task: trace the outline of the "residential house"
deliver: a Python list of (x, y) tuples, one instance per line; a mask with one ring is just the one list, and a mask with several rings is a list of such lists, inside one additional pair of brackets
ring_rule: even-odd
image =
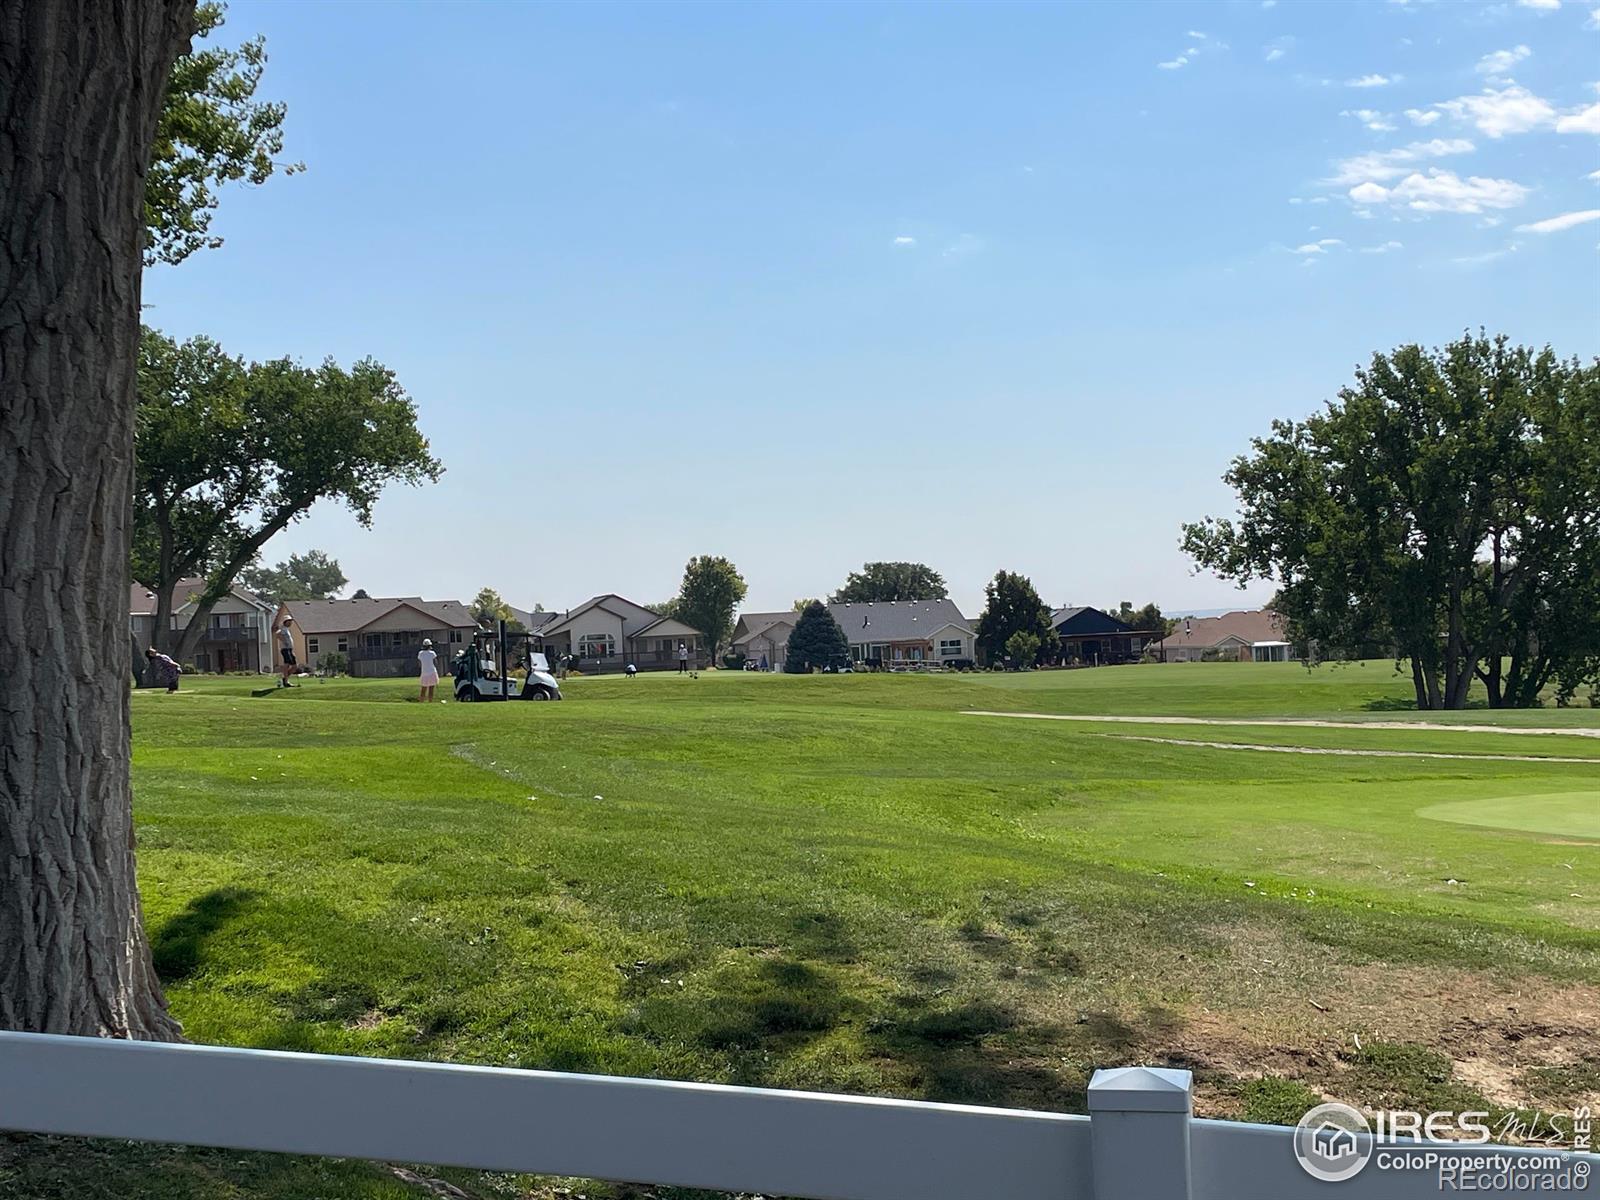
[(1285, 622), (1278, 614), (1264, 609), (1235, 611), (1213, 617), (1187, 617), (1180, 619), (1174, 631), (1164, 639), (1164, 656), (1170, 662), (1213, 660), (1270, 662), (1290, 660), (1296, 656), (1287, 638)]
[(276, 627), (285, 615), (292, 617), (292, 635), (299, 663), (315, 668), (326, 654), (344, 655), (351, 675), (362, 677), (390, 677), (419, 674), (417, 655), (425, 638), (431, 640), (443, 668), (472, 640), (477, 625), (468, 607), (457, 601), (429, 601), (417, 597), (328, 600), (298, 600), (281, 603), (272, 624)]
[(847, 637), (853, 662), (890, 669), (946, 665), (954, 661), (971, 663), (975, 658), (975, 623), (968, 621), (950, 599), (834, 603), (827, 606)]
[(1059, 608), (1053, 612), (1051, 620), (1059, 641), (1057, 661), (1066, 665), (1113, 665), (1139, 661), (1146, 644), (1160, 640), (1161, 630), (1139, 630), (1102, 610), (1086, 606)]
[(542, 622), (538, 630), (546, 653), (552, 661), (570, 656), (580, 671), (618, 671), (631, 664), (642, 670), (677, 669), (679, 644), (688, 648), (690, 665), (697, 670), (708, 666), (711, 651), (701, 631), (615, 594), (603, 594)]
[(786, 660), (788, 638), (799, 616), (797, 612), (792, 609), (781, 612), (740, 614), (731, 638), (731, 650), (758, 664), (764, 662), (771, 670), (781, 670)]
[[(201, 672), (271, 671), (276, 658), (271, 645), (272, 604), (237, 584), (213, 606), (204, 631), (185, 664)], [(155, 645), (156, 597), (152, 590), (136, 582), (130, 586), (129, 621), (131, 634), (141, 648)], [(174, 586), (169, 627), (175, 632), (187, 630), (208, 581), (201, 576), (181, 580)]]

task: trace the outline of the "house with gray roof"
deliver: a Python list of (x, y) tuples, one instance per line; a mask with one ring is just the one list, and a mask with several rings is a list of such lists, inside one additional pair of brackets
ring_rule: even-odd
[(740, 614), (730, 640), (732, 652), (743, 655), (747, 661), (765, 665), (771, 670), (782, 670), (786, 660), (787, 642), (799, 615), (794, 609), (777, 612)]
[(975, 624), (962, 615), (953, 601), (945, 598), (909, 601), (877, 601), (828, 604), (828, 608), (845, 633), (853, 661), (889, 669), (910, 669), (945, 665), (953, 661), (972, 662), (975, 658)]
[(286, 617), (292, 617), (291, 630), (298, 662), (313, 668), (328, 654), (342, 654), (348, 661), (350, 674), (362, 677), (390, 677), (419, 674), (417, 655), (424, 639), (431, 640), (442, 664), (448, 664), (454, 655), (470, 643), (477, 626), (469, 609), (459, 601), (407, 597), (288, 601), (281, 604), (272, 624), (275, 630)]
[[(917, 669), (975, 659), (975, 628), (949, 599), (836, 603), (826, 606), (846, 635), (853, 663), (892, 669)], [(791, 612), (742, 614), (733, 634), (733, 648), (758, 662), (765, 655), (773, 669), (783, 668), (787, 641), (799, 614)]]
[(708, 666), (711, 650), (700, 630), (615, 594), (603, 594), (542, 622), (537, 629), (550, 660), (570, 657), (579, 669), (586, 672), (617, 671), (631, 663), (640, 670), (677, 669), (680, 645), (688, 654), (688, 663), (697, 670)]

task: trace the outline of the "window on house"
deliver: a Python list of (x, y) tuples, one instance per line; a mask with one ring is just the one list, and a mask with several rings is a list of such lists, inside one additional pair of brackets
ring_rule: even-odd
[(364, 636), (364, 645), (369, 650), (380, 650), (383, 644), (383, 635), (380, 633), (369, 633)]
[(319, 654), (319, 639), (315, 637), (307, 637), (307, 655), (313, 658)]
[(941, 639), (939, 643), (939, 657), (961, 657), (963, 648), (962, 642), (958, 639)]
[(454, 644), (463, 642), (463, 632), (458, 629), (452, 629), (449, 633), (449, 642)]
[(337, 638), (337, 652), (343, 654), (348, 652), (348, 637), (342, 635)]
[(412, 634), (402, 631), (396, 631), (391, 634), (391, 647), (400, 648), (406, 646), (413, 638)]
[(578, 644), (578, 656), (583, 657), (609, 657), (615, 654), (615, 641), (613, 635), (609, 633), (591, 633), (582, 635)]

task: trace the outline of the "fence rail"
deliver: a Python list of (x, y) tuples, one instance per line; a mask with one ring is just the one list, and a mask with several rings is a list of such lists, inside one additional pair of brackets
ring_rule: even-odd
[[(1089, 1088), (1089, 1117), (859, 1097), (457, 1065), (0, 1032), (0, 1129), (515, 1171), (831, 1200), (1317, 1200), (1415, 1200), (1440, 1194), (1435, 1172), (1370, 1170), (1343, 1184), (1320, 1184), (1301, 1172), (1291, 1152), (1288, 1129), (1191, 1119), (1189, 1072), (1146, 1069), (1099, 1071)], [(1446, 1156), (1491, 1150), (1525, 1162), (1540, 1151), (1428, 1143), (1426, 1148)], [(1473, 1189), (1478, 1196), (1511, 1197), (1525, 1192), (1491, 1187)]]

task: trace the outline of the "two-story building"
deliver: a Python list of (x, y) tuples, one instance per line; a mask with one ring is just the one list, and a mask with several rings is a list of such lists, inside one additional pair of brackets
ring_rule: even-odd
[[(271, 645), (272, 604), (237, 584), (213, 606), (204, 630), (186, 664), (202, 672), (272, 671), (276, 658)], [(136, 582), (130, 586), (129, 624), (134, 640), (141, 647), (155, 646), (156, 593)], [(201, 576), (179, 581), (174, 587), (170, 629), (174, 632), (186, 631), (208, 582)]]

